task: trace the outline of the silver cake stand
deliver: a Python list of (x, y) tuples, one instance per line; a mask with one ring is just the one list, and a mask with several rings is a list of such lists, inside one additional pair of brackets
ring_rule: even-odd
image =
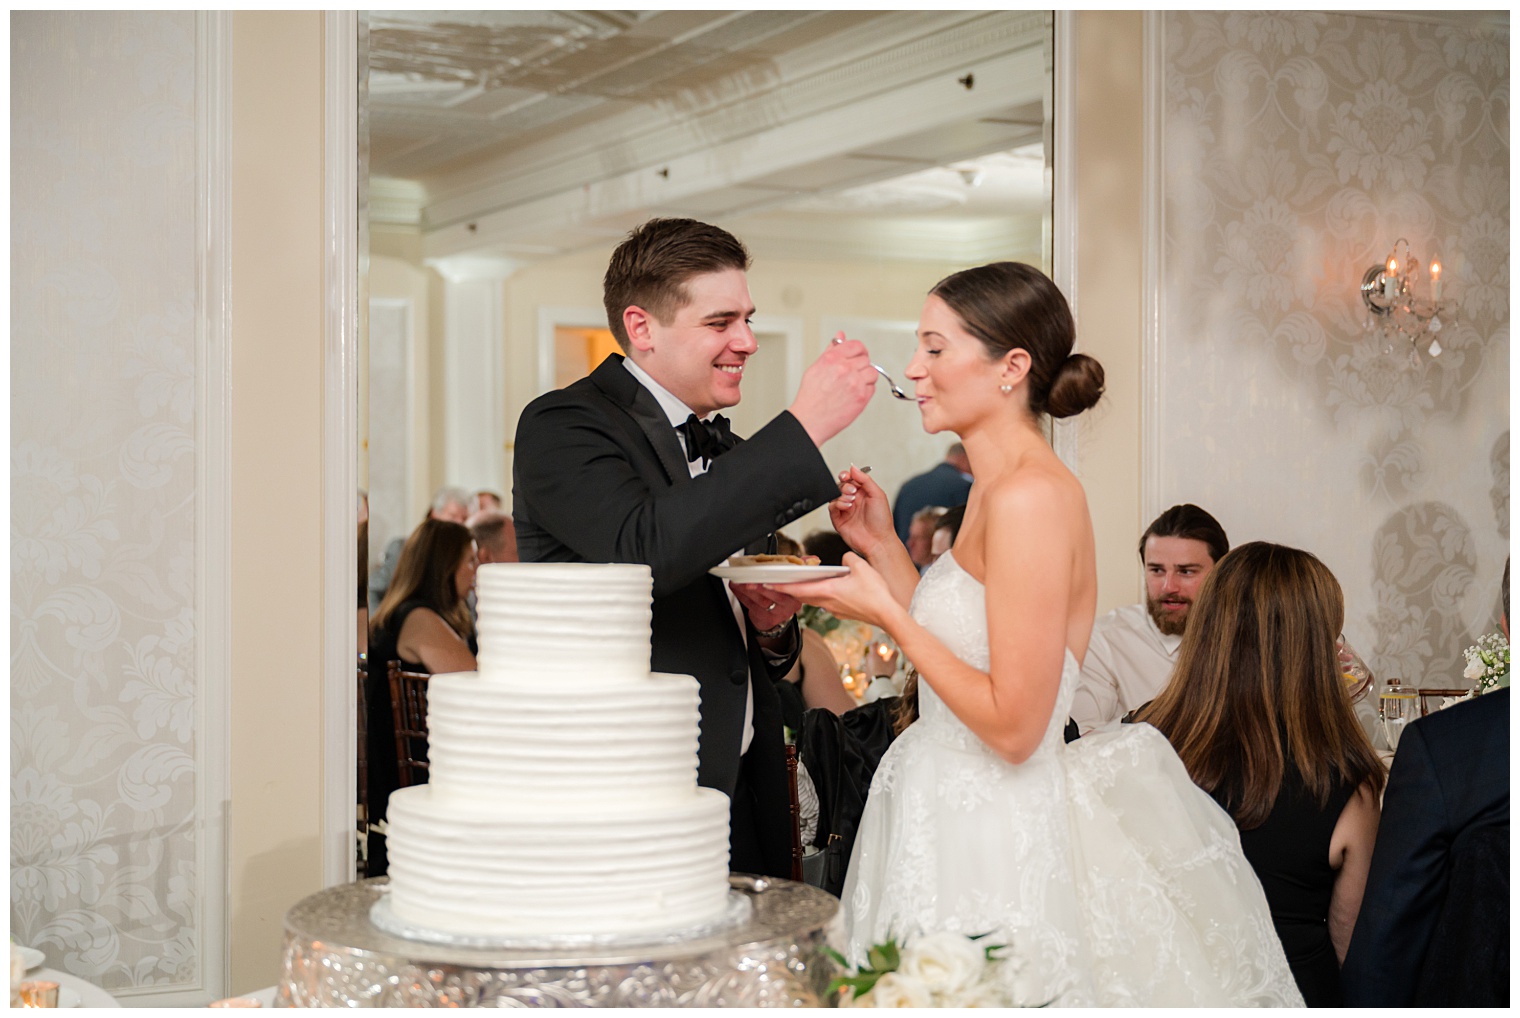
[(576, 946), (482, 946), (403, 938), (376, 926), (370, 915), (384, 892), (385, 877), (324, 890), (299, 902), (286, 916), (284, 954), (275, 1005), (286, 1007), (789, 1007), (825, 1005), (835, 966), (822, 951), (826, 928), (837, 913), (838, 899), (817, 888), (796, 882), (735, 876), (732, 881), (752, 906), (723, 928), (697, 931), (691, 938), (622, 943), (604, 940)]

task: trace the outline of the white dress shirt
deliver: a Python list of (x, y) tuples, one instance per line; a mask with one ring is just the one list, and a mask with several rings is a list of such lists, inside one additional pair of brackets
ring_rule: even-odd
[(1096, 620), (1071, 708), (1071, 715), (1082, 735), (1117, 722), (1127, 713), (1153, 699), (1166, 685), (1173, 671), (1182, 636), (1162, 634), (1142, 602), (1121, 607)]
[[(694, 412), (635, 363), (631, 358), (625, 357), (622, 364), (654, 397), (670, 421), (673, 428), (679, 428)], [(741, 756), (747, 753), (753, 738), (753, 690), (751, 685), (746, 684), (746, 706), (741, 741)], [(744, 609), (730, 588), (729, 581), (723, 580), (723, 586), (729, 600), (741, 637), (747, 646), (747, 632)], [(708, 464), (701, 456), (688, 461), (690, 476), (694, 478), (706, 472)], [(677, 431), (676, 435), (684, 454), (688, 453), (684, 432)], [(741, 555), (745, 552), (741, 547), (733, 554)]]

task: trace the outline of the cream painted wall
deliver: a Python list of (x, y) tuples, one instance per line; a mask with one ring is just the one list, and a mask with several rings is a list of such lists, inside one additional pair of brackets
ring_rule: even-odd
[[(432, 374), (433, 336), (442, 334), (433, 332), (434, 311), (431, 304), (435, 286), (442, 284), (436, 271), (422, 264), (421, 234), (414, 229), (408, 230), (372, 225), (370, 236), (369, 295), (371, 299), (403, 299), (412, 302), (412, 356), (410, 364), (412, 402), (417, 422), (432, 422), (434, 414), (434, 381)], [(435, 486), (429, 466), (431, 450), (429, 437), (434, 428), (413, 428), (412, 462), (420, 467), (413, 472), (406, 518), (415, 521), (425, 513)], [(367, 437), (367, 431), (361, 435), (361, 442)]]
[(1141, 380), (1143, 232), (1143, 166), (1142, 14), (1138, 12), (1079, 12), (1074, 14), (1076, 87), (1076, 317), (1079, 348), (1104, 364), (1107, 394), (1099, 406), (1078, 419), (1078, 473), (1086, 491), (1094, 527), (1099, 576), (1098, 614), (1141, 599), (1144, 584), (1134, 544), (1149, 521), (1141, 518)]
[(241, 993), (274, 983), (279, 973), (283, 919), (290, 906), (321, 887), (321, 799), (323, 236), (323, 37), (321, 12), (238, 12), (233, 17), (232, 148), (232, 747), (232, 797), (230, 843), (230, 992)]

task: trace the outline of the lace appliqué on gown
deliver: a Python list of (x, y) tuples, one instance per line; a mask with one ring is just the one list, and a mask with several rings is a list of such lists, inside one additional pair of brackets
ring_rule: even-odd
[[(989, 749), (921, 681), (920, 718), (888, 749), (873, 780), (843, 895), (847, 954), (858, 963), (871, 945), (887, 938), (941, 931), (989, 935), (1005, 945), (1013, 1001), (1026, 1005), (1298, 1005), (1302, 1002), (1274, 931), (1260, 885), (1240, 849), (1234, 822), (1192, 782), (1165, 738), (1146, 724), (1091, 736), (1066, 747), (1061, 733), (1078, 677), (1077, 662), (1068, 652), (1053, 715), (1038, 749), (1023, 765), (1008, 764)], [(989, 664), (983, 587), (946, 554), (921, 578), (912, 614), (964, 661), (985, 671)]]

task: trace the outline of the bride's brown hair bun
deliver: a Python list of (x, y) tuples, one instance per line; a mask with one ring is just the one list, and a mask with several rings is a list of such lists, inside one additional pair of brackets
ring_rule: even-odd
[(1061, 364), (1052, 383), (1046, 403), (1047, 412), (1054, 418), (1063, 418), (1073, 416), (1093, 407), (1103, 395), (1105, 383), (1104, 369), (1096, 359), (1081, 353), (1073, 353)]
[(930, 293), (944, 301), (988, 350), (990, 356), (999, 357), (1014, 349), (1027, 349), (1032, 360), (1028, 376), (1029, 407), (1034, 414), (1070, 417), (1095, 405), (1103, 393), (1104, 373), (1098, 361), (1084, 354), (1071, 354), (1076, 332), (1069, 305), (1055, 284), (1040, 270), (1023, 262), (998, 262), (954, 273), (937, 283)]

